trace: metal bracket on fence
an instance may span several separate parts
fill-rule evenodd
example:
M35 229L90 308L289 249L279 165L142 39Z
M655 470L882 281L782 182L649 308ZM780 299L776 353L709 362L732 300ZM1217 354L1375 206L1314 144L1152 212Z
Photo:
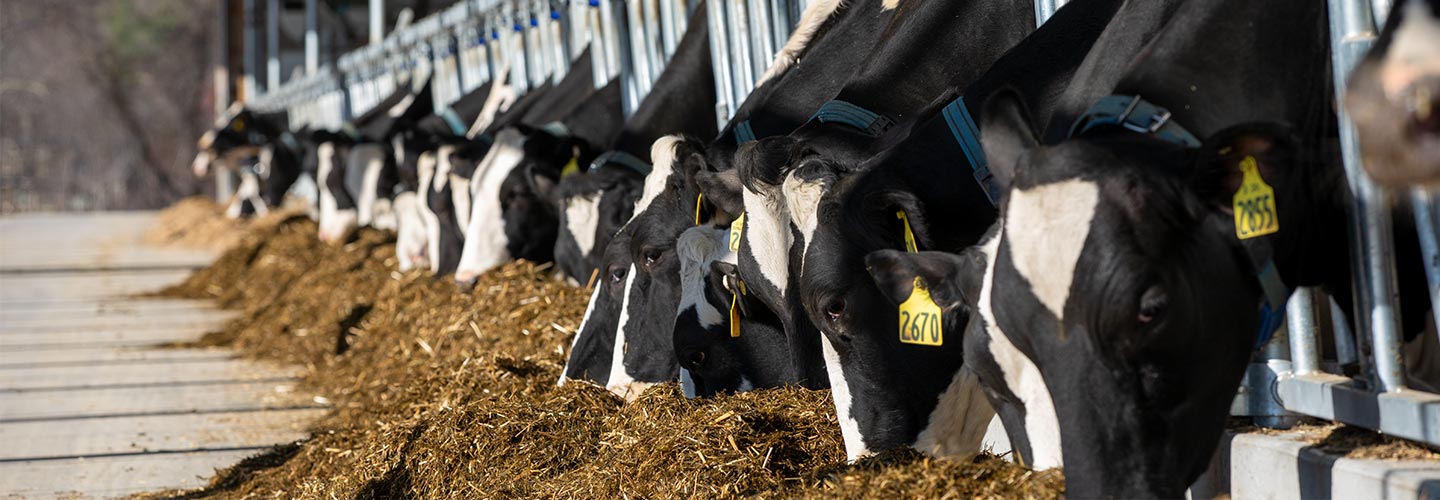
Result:
M1440 395L1407 388L1401 344L1389 193L1372 181L1362 168L1355 129L1342 107L1338 107L1345 173L1352 193L1348 220L1355 302L1354 337L1349 337L1345 319L1329 301L1336 332L1336 349L1342 370L1352 357L1359 358L1359 378L1324 372L1322 366L1315 292L1300 288L1287 304L1290 369L1278 372L1274 385L1281 406L1291 412L1366 427L1391 435L1440 445ZM1328 0L1333 77L1337 98L1343 95L1350 72L1366 53L1376 37L1374 19L1388 12L1389 0ZM1440 250L1435 238L1437 214L1431 200L1412 195L1424 252L1432 305L1440 303ZM1253 393L1257 386L1246 384L1241 393Z

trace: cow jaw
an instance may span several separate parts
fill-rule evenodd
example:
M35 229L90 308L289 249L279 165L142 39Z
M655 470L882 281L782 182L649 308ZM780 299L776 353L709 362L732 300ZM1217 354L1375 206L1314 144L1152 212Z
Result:
M975 374L962 366L955 374L946 390L940 394L936 408L929 414L928 424L918 435L913 447L925 453L935 456L968 457L980 451L981 442L995 413L989 404Z

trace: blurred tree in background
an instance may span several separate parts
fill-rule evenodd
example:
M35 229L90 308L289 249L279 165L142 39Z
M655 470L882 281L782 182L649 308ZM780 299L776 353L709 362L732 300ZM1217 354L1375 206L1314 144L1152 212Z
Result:
M186 195L201 193L210 183L193 177L189 170L196 139L212 119L207 65L216 36L212 33L215 2L187 0L0 0L0 212L157 208Z

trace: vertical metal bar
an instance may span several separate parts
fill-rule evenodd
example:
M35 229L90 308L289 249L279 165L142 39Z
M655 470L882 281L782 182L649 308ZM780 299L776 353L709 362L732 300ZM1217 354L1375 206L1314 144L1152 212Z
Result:
M305 36L304 40L305 48L305 64L306 74L309 75L316 73L319 67L319 48L317 0L305 0Z
M280 13L279 0L267 0L266 25L266 54L267 58L266 81L266 92L273 92L279 89L282 81L279 47L279 21Z
M243 17L242 22L243 36L242 87L239 97L241 101L249 101L258 94L256 87L255 70L257 51L255 7L255 0L243 0Z
M661 39L663 30L660 21L659 0L639 0L642 7L644 29L642 38L644 42L642 46L647 57L650 70L650 79L646 82L645 93L648 94L649 90L662 71L668 59L668 55L663 46Z
M728 34L724 4L726 0L705 0L709 44L712 60L712 72L716 87L717 102L715 103L718 128L722 128L734 115L736 107L733 101L733 81L730 72Z
M658 5L660 21L660 33L663 52L666 60L668 61L675 51L680 36L677 30L677 7L674 0L660 0Z
M739 103L743 102L753 88L755 80L750 50L750 27L747 21L746 0L728 0L727 21L731 30L730 37L731 64L735 95L734 102Z
M1355 333L1350 327L1349 319L1335 299L1327 294L1326 298L1329 306L1328 310L1330 315L1334 337L1337 362L1342 366L1357 364L1360 360Z
M603 10L598 0L591 0L590 5L586 12L586 22L590 36L590 43L594 89L601 88L607 83L611 75L611 67L608 63L607 51L609 50L609 44L605 34Z
M379 44L384 38L384 0L369 0L368 20L369 32L369 44Z
M611 78L617 77L623 73L621 63L622 52L620 44L621 36L618 32L617 24L623 19L614 12L612 0L592 0L598 7L597 17L600 35L604 42L604 49L605 65L607 72L606 78L600 82L599 86L603 86Z
M752 71L754 75L761 75L768 67L775 53L772 35L768 0L747 0L747 9L749 13L749 28L748 32L751 48Z
M635 89L632 104L627 108L626 117L630 114L648 91L649 85L652 80L649 53L646 40L646 29L643 8L644 0L623 1L625 9L624 30L627 35L621 42L628 45L626 52L629 56L629 64L622 63L622 68L629 68L627 79L632 82Z
M1306 374L1320 370L1320 356L1318 339L1319 329L1315 307L1317 301L1314 289L1307 287L1296 288L1287 305L1287 328L1289 336L1290 356L1293 371L1297 374Z
M616 52L619 56L618 64L619 76L622 86L622 110L625 116L629 117L638 106L641 96L637 74L637 63L634 50L636 44L633 42L628 20L631 16L630 8L625 4L624 0L601 0L602 10L607 9L610 14L610 24L615 32Z
M1431 309L1436 325L1440 325L1440 235L1440 209L1440 204L1436 203L1435 196L1419 188L1413 188L1410 197L1418 233L1431 303Z
M570 65L570 58L564 44L565 23L564 11L548 7L548 20L542 23L547 29L549 52L552 65L553 78L558 82L564 78L568 73Z
M1353 202L1349 218L1352 237L1352 269L1355 275L1357 323L1364 334L1368 328L1374 360L1374 377L1379 389L1389 392L1403 390L1405 382L1398 323L1398 307L1389 198L1386 192L1370 179L1361 166L1355 129L1343 107L1337 107L1341 119L1340 132L1345 168L1353 196ZM1348 75L1372 44L1375 37L1371 6L1367 0L1329 0L1329 7L1335 88L1338 96L1342 96Z
M229 106L231 101L229 76L230 70L229 47L230 43L229 12L230 0L215 0L220 5L217 9L215 31L217 39L216 49L212 55L213 59L212 76L212 87L213 107L215 116L221 116Z
M1388 16L1392 9L1393 0L1371 0L1372 13L1374 18L1375 27L1383 27L1387 21Z
M772 17L770 32L772 43L772 49L768 56L772 65L774 56L779 47L783 47L788 39L791 29L790 12L784 0L770 0L770 9Z

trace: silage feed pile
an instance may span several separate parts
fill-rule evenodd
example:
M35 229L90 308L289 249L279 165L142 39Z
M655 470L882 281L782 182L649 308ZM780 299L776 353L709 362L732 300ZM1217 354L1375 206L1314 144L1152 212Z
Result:
M304 365L307 373L301 389L334 409L312 426L310 437L221 471L201 490L161 494L189 498L675 498L764 497L881 498L1060 497L1063 481L1057 471L1034 472L990 456L957 461L929 459L912 452L893 452L848 466L828 391L765 390L704 400L686 400L674 384L653 387L630 405L589 383L556 384L589 294L553 279L547 266L517 261L482 276L473 293L460 293L449 280L396 271L392 237L364 229L342 247L318 243L313 222L300 216L253 225L242 239L214 263L164 295L214 299L245 314L224 330L207 335L200 344L232 346L248 356Z

